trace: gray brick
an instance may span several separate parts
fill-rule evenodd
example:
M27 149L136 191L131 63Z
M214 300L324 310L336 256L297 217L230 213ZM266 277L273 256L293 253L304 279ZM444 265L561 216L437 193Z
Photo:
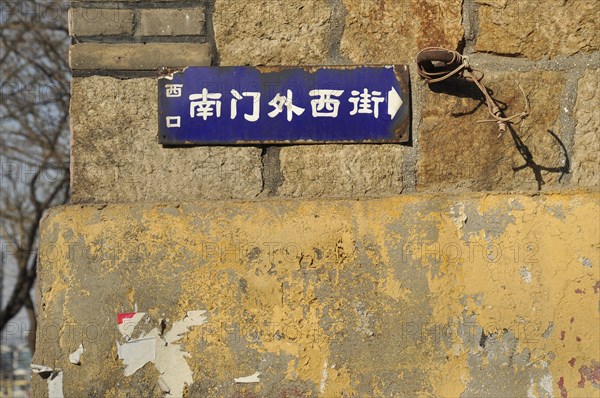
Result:
M134 11L125 9L71 8L69 11L69 32L71 36L85 36L108 35L132 35L134 31Z
M97 69L128 70L153 70L162 67L207 66L211 64L210 48L208 44L179 43L113 44L82 43L71 46L70 51L70 65L73 70L82 69L93 70Z
M203 35L205 30L205 16L203 7L194 7L196 8L172 9L145 9L141 10L140 30L139 33L144 36L172 36L195 35Z

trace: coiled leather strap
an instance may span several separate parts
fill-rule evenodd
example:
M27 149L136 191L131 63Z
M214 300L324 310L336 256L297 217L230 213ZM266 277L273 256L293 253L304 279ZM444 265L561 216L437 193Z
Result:
M492 119L478 121L481 122L496 122L501 133L506 131L507 124L517 119L522 120L529 115L529 101L524 91L520 85L518 85L525 99L526 111L520 113L509 117L504 116L498 105L491 96L488 89L481 82L484 76L482 71L474 69L470 66L468 58L463 56L457 52L437 47L429 47L420 51L416 58L418 74L429 84L440 82L452 78L463 78L474 83L480 90L484 96L486 101L487 107Z

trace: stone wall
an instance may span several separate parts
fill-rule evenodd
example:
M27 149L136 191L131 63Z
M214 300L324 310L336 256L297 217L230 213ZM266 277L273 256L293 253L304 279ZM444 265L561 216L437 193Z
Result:
M569 1L455 1L253 0L245 1L217 0L213 2L191 1L74 1L69 17L73 43L70 62L74 71L72 120L73 202L171 200L178 189L186 199L212 198L301 197L378 197L410 192L528 191L576 188L596 188L600 186L598 127L598 69L600 65L597 16L600 6L591 0ZM228 65L397 64L412 65L413 124L411 145L333 145L165 149L157 145L156 68L163 66ZM507 114L523 111L524 103L518 84L522 86L531 102L531 116L515 128L518 137L507 132L499 137L495 123L477 123L488 116L476 90L456 83L428 87L414 72L414 60L418 50L427 46L441 46L468 54L473 65L487 72L485 82L508 107ZM526 149L518 150L520 140Z
M591 397L600 395L600 338L598 298L600 293L600 116L598 2L587 0L219 0L79 1L72 1L68 24L72 36L71 167L72 205L52 210L42 222L39 295L40 325L34 362L54 369L66 396L267 397ZM412 138L410 144L161 147L157 141L157 68L202 65L349 65L353 64L410 64L412 98ZM421 47L442 46L468 55L473 66L486 71L485 82L513 115L526 107L519 86L527 93L532 114L500 136L495 123L478 123L489 116L477 90L462 81L429 86L416 75L413 61ZM45 397L57 385L56 379L34 377L34 396ZM134 344L149 344L155 358L136 365ZM84 348L79 364L70 363L69 356L82 343Z

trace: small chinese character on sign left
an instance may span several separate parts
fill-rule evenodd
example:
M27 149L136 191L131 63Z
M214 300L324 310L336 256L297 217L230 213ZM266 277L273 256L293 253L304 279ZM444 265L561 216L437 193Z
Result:
M166 93L166 97L172 98L181 97L183 84L167 84L165 85Z
M221 103L220 99L223 94L217 93L208 93L208 89L204 88L201 94L193 94L189 96L190 104L190 117L193 118L197 116L207 120L207 117L214 116L216 111L216 117L220 117L221 113Z
M181 117L179 116L167 116L166 119L166 125L168 128L181 127Z

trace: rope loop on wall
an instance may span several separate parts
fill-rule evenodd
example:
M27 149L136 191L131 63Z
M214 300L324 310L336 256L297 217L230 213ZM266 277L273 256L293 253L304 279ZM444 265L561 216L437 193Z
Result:
M493 122L497 123L501 134L507 130L507 123L519 122L525 119L530 113L530 105L529 100L522 87L518 85L523 95L525 104L525 111L511 116L504 115L497 103L491 96L489 91L482 82L484 75L482 71L471 67L468 58L455 51L437 47L429 47L420 51L416 58L418 74L429 84L437 83L452 78L461 78L474 83L483 94L487 105L488 111L492 118L479 121L477 123Z

